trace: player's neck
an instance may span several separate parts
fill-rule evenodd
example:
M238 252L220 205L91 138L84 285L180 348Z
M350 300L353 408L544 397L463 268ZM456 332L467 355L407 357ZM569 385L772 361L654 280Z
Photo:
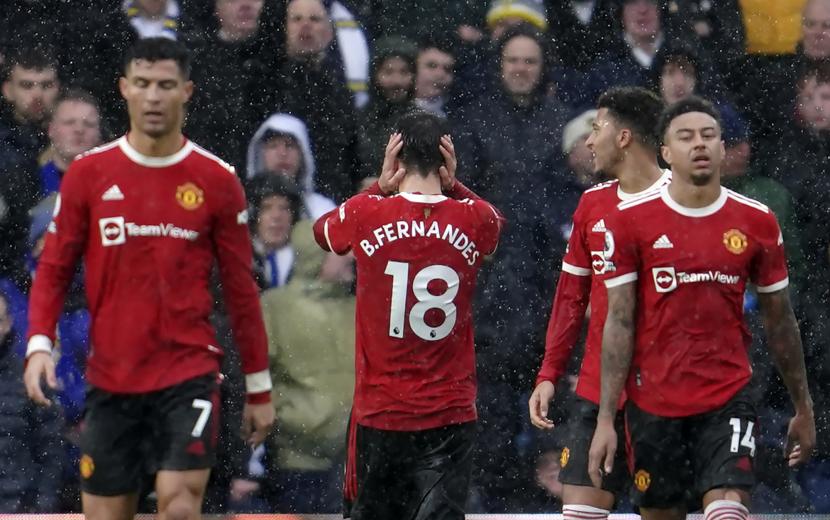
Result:
M399 192L418 193L429 195L440 195L442 192L440 178L436 175L429 174L425 177L413 172L405 175L398 188Z
M653 152L648 153L642 150L630 150L619 165L618 171L616 176L619 181L620 188L623 192L631 194L641 192L653 185L662 176L663 172L657 163L656 158Z
M689 208L699 208L706 207L716 202L720 196L722 188L719 181L719 176L714 176L706 185L696 185L687 180L680 180L678 175L673 175L673 180L668 187L668 194L675 202L682 206Z
M127 141L135 150L143 155L151 157L164 157L172 155L179 151L182 147L184 140L183 135L180 130L157 138L138 131L131 130L127 136Z

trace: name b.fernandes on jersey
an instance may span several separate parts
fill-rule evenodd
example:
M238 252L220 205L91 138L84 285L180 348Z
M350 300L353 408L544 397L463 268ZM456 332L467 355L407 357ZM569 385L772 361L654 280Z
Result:
M377 250L390 243L400 239L430 237L446 241L460 252L470 266L474 265L480 255L475 243L459 228L450 224L442 224L437 221L433 221L428 224L422 220L398 220L375 228L371 233L375 240L371 241L367 239L361 240L359 244L367 256L371 257Z

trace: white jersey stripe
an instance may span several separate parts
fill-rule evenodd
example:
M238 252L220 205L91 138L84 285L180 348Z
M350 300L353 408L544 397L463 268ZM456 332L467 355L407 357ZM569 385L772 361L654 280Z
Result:
M588 276L592 273L590 269L576 266L563 261L562 266L562 271L577 276Z
M641 197L636 198L622 202L618 206L619 210L630 208L661 197L661 191L655 190L656 191L651 191Z
M765 213L769 213L769 208L765 205L757 201L742 196L730 190L728 193L728 197L737 202L761 211Z
M212 160L217 163L225 169L231 173L235 174L235 168L225 161L198 145L193 142L193 147L194 151L207 158Z
M632 272L612 278L606 279L604 283L605 283L606 288L612 288L636 281L638 278L638 272Z
M756 286L757 292L763 294L775 292L785 288L789 285L788 276L782 280L773 284L765 286Z

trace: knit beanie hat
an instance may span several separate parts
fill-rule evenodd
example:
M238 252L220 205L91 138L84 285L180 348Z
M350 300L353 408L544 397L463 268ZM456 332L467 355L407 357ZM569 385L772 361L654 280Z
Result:
M510 17L518 17L528 22L541 31L546 31L548 24L545 8L543 0L494 0L490 4L486 17L487 27L491 27L502 19Z

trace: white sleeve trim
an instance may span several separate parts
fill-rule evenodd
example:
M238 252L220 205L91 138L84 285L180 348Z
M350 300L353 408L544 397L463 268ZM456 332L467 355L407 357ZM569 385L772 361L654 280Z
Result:
M270 373L267 369L254 373L245 375L246 392L250 394L260 393L272 390L272 385Z
M327 218L324 224L324 234L328 247L331 252L335 252L330 240L329 233L329 222Z
M591 276L591 269L586 268L578 267L563 261L562 266L562 271L573 275L580 276Z
M606 288L612 288L636 281L638 278L637 272L633 272L625 274L612 278L606 279L604 283L605 283Z
M46 335L36 334L30 338L27 345L26 358L37 352L45 352L51 354L53 345L51 340Z
M787 276L784 279L776 283L770 285L764 286L756 286L757 293L770 293L778 291L785 288L790 284Z

